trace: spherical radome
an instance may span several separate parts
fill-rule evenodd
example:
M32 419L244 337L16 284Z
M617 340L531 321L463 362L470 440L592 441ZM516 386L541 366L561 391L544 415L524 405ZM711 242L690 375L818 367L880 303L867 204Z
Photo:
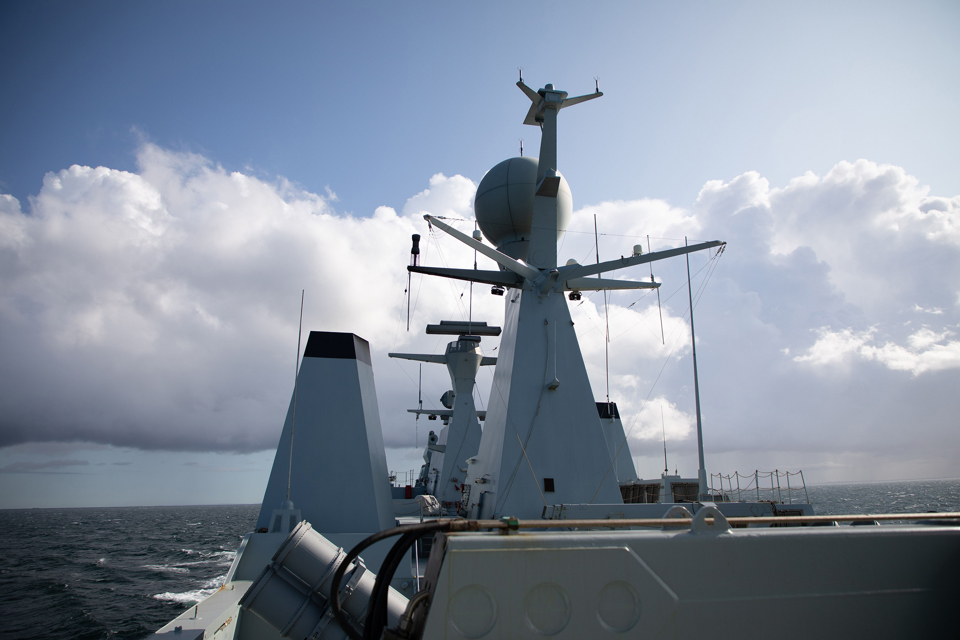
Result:
M526 260L528 251L534 204L538 162L536 158L526 157L515 157L504 161L493 167L482 179L476 193L474 207L478 225L487 240L501 251L517 259ZM572 198L569 186L561 174L561 182L558 194L558 220L557 241L561 238L572 216Z

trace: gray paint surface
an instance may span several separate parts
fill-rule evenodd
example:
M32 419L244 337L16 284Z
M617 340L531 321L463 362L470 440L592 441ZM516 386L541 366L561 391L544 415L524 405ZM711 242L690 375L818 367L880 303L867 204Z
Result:
M304 357L300 369L297 397L290 498L305 519L318 531L326 533L373 533L394 525L391 495L372 367L361 360L345 357ZM292 398L257 522L257 528L269 527L271 514L285 498L291 434L293 426L293 402ZM367 342L350 334L333 334L351 336L365 346Z

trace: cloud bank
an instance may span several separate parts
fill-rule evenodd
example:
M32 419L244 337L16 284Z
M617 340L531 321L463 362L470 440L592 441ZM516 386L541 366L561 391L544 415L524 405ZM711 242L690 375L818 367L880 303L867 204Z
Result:
M306 289L304 330L354 331L371 342L387 447L402 449L424 441L404 409L415 405L420 368L385 358L387 351L442 351L444 340L421 335L425 323L467 317L471 304L469 284L419 277L411 281L412 332L405 331L410 234L424 235L422 264L471 267L474 254L442 234L427 232L422 213L471 221L475 182L461 176L434 175L424 189L396 208L384 206L367 216L338 212L334 193L310 194L289 183L224 170L206 158L144 144L137 173L78 166L46 175L40 192L26 205L0 194L0 447L27 442L86 442L143 449L247 452L273 448L292 388L300 289ZM629 254L637 243L657 249L705 239L726 239L729 249L718 259L704 253L691 256L707 450L735 463L762 452L792 451L814 466L848 455L867 456L876 464L899 454L941 475L960 451L955 425L960 403L960 197L937 197L901 168L862 161L840 163L823 177L807 173L776 189L755 172L706 184L688 209L655 200L606 202L578 209L559 255L585 262ZM653 265L661 293L632 292L587 295L571 307L597 398L618 401L635 456L658 456L663 434L676 450L690 450L695 435L685 261L676 259ZM475 319L502 322L502 300L480 285L471 300ZM442 366L423 368L425 405L434 407L448 383ZM635 279L651 277L644 265L621 275ZM483 405L490 372L483 371L478 396ZM497 341L484 340L485 350L495 355Z
M27 214L11 197L4 197L0 222L0 345L3 355L0 371L0 446L29 441L83 441L139 448L248 451L274 447L293 381L300 288L306 289L305 329L353 331L383 349L396 343L412 232L421 231L422 211L468 216L475 185L465 178L434 176L429 187L412 198L402 214L382 206L369 218L342 214L332 209L330 197L302 192L283 180L268 182L239 173L229 173L200 157L147 145L139 152L139 173L78 166L47 175ZM418 313L440 313L445 297L427 288L418 298Z

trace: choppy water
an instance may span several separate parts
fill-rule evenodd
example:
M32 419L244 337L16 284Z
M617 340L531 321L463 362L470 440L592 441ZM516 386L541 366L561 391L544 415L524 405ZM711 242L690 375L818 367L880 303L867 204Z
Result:
M19 510L0 510L0 638L24 640L47 638L105 639L139 639L147 636L219 587L234 557L242 534L253 528L259 505ZM902 513L960 511L960 480L924 481L808 486L809 499L819 514Z
M807 487L810 502L818 515L944 512L960 512L960 479L951 480L933 480L852 484L820 485Z
M22 640L48 638L106 639L142 639L220 586L233 559L242 534L253 528L260 505L216 506L0 510L0 638Z

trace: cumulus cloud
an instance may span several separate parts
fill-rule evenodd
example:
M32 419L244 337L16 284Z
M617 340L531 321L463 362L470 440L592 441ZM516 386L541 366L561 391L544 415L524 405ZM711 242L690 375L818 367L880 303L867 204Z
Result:
M25 205L0 195L0 444L78 441L144 449L251 451L273 448L291 391L300 288L307 289L304 329L351 331L371 341L386 445L395 452L411 453L426 429L403 410L416 405L420 365L385 358L388 351L442 352L444 339L422 335L423 323L467 317L471 307L469 283L415 276L406 294L410 235L420 232L423 265L471 267L473 252L439 232L425 229L424 212L451 218L465 231L472 230L474 181L436 174L398 210L383 206L365 217L337 212L334 192L311 194L282 179L270 181L223 169L204 157L144 145L136 173L77 166L47 175L40 192ZM937 197L900 167L862 161L840 163L823 177L808 173L776 188L756 172L706 183L689 208L651 199L599 203L576 210L558 255L584 263L631 254L635 245L655 250L713 238L730 243L721 258L712 251L691 255L707 457L747 469L778 466L782 451L837 480L835 460L888 460L891 454L908 456L921 475L949 474L960 445L954 426L960 385L960 197ZM663 432L680 452L689 451L695 425L685 259L675 258L652 265L659 290L586 294L571 310L596 398L617 401L635 456L656 458ZM492 323L502 322L503 300L475 286L472 315ZM423 366L424 406L435 406L449 383L443 366ZM651 267L644 264L615 276L650 280ZM482 369L477 397L483 407L492 371ZM483 340L486 353L496 355L497 340ZM406 332L407 295L412 309L412 331Z
M634 243L646 246L648 233L653 249L708 239L725 239L730 245L719 261L703 253L690 256L695 294L707 282L696 309L700 379L707 455L750 469L784 465L784 457L825 470L827 480L842 477L829 460L874 458L878 462L870 477L882 477L890 455L910 455L917 475L953 474L952 460L960 447L954 423L960 404L952 391L960 382L955 331L960 324L960 240L955 233L960 217L957 198L935 197L903 168L864 161L841 162L823 177L809 173L777 188L753 171L726 181L708 181L688 210L652 200L610 203L580 209L574 216L575 233L566 237L564 248L581 262L594 260L593 214L597 216L601 260L629 253ZM656 278L662 282L663 342L655 298L615 292L607 303L611 326L609 377L604 366L603 298L598 293L573 311L595 389L601 398L607 382L626 419L649 425L653 397L666 397L688 416L694 415L684 259L654 263ZM620 337L614 327L626 308L646 320ZM639 439L630 442L635 456L656 458L656 443ZM647 267L636 267L623 275L636 279L649 277Z
M907 346L886 342L880 346L870 344L874 329L857 333L848 328L840 331L832 331L826 328L820 328L818 340L808 350L806 354L795 357L794 361L824 367L841 364L852 356L858 356L865 360L874 360L893 370L908 371L916 376L926 372L960 368L960 341L946 341L954 333L948 330L937 333L927 328L923 328L907 337Z
M677 405L662 397L658 397L646 402L634 418L632 424L624 426L629 438L639 441L655 441L659 444L662 440L671 441L685 439L695 434L695 416L680 410Z
M841 331L832 331L826 328L821 328L818 332L819 336L817 341L808 349L805 355L797 356L793 358L795 362L808 363L819 366L830 366L842 364L852 355L866 349L865 345L870 339L875 330L872 329L857 333L848 328Z
M0 445L29 441L85 441L144 448L252 451L273 447L290 393L300 288L306 289L305 329L352 331L371 341L381 352L412 338L397 332L404 296L411 233L422 230L422 211L472 218L469 205L475 186L467 178L435 175L401 214L386 206L365 217L338 214L327 197L305 192L281 179L273 182L222 169L201 156L145 145L140 151L138 173L79 166L48 174L27 212L10 196L0 202L0 343L3 352ZM419 295L419 308L425 315L456 313L443 295L428 288ZM450 247L448 258L458 259L457 247ZM424 245L429 256L439 240Z

